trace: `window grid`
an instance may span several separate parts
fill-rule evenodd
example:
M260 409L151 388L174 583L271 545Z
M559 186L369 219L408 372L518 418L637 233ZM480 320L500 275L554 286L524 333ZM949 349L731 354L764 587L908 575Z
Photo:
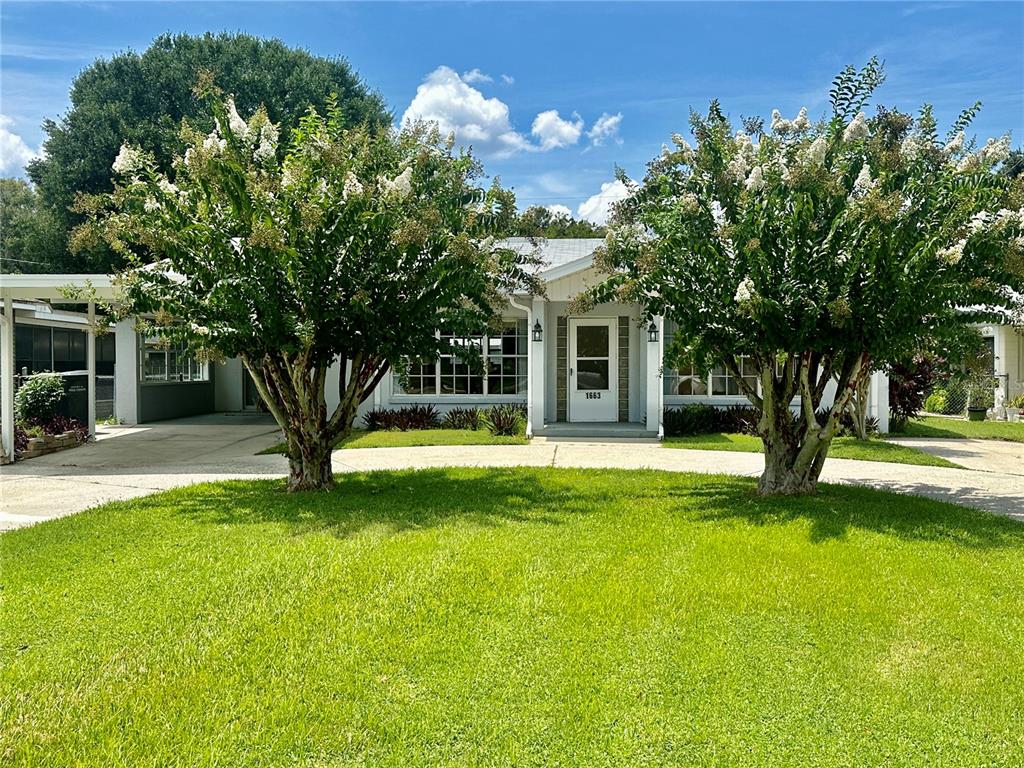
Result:
M147 337L142 340L140 360L140 380L145 383L162 382L191 382L208 380L208 366L200 362L181 345L166 346L166 342L158 337Z
M454 346L466 348L478 355L485 354L485 373L472 373L468 364L454 354L442 355L436 362L422 363L410 363L406 370L408 379L404 388L397 375L393 379L397 393L407 395L475 396L512 395L526 394L528 371L527 360L528 340L526 319L505 322L501 331L493 334L464 337L442 333L441 338Z
M665 368L663 376L664 395L670 396L716 396L742 397L743 393L739 385L738 379L730 374L723 366L717 366L706 376L702 377L692 365L679 368ZM759 377L752 360L748 356L742 355L738 358L741 377L757 390ZM671 344L674 333L674 326L666 321L665 328L665 347Z

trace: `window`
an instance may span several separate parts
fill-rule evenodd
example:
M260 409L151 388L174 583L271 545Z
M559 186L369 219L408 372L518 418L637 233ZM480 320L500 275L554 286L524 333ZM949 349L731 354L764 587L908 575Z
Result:
M32 325L16 325L15 342L15 365L18 372L25 368L30 373L49 371L63 372L87 369L85 331Z
M396 391L408 395L477 396L512 395L524 394L527 390L527 321L505 321L500 331L483 336L457 337L452 334L441 334L441 338L474 354L484 356L485 373L473 372L469 364L453 354L442 355L436 362L410 364L407 369L408 380L403 388L396 374L394 380Z
M665 395L679 395L702 396L707 395L707 382L691 365L678 369L665 369Z
M167 345L166 341L158 337L147 337L142 340L140 360L141 378L143 382L205 381L209 379L207 366L199 361L181 345Z
M711 371L711 395L740 396L744 394L739 382L724 366L718 366ZM757 389L758 373L752 361L746 356L740 356L737 362L742 379L747 382L750 387Z

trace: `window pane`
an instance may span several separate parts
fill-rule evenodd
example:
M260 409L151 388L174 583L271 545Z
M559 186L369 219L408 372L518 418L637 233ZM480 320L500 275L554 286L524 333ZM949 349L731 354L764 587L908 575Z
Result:
M576 327L577 339L576 353L578 357L607 357L609 353L609 329L607 325L595 326L588 326L584 325Z
M162 380L166 380L167 374L166 352L162 350L150 350L144 350L143 365L144 379L148 381Z
M577 360L577 391L592 390L609 390L609 360Z

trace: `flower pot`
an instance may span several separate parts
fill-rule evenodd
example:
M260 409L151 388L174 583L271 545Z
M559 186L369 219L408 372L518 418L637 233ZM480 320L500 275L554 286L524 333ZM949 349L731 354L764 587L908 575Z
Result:
M1010 422L1018 422L1020 415L1020 408L1012 407L1006 407L1007 420Z
M972 407L967 409L968 421L985 421L987 409L983 407Z

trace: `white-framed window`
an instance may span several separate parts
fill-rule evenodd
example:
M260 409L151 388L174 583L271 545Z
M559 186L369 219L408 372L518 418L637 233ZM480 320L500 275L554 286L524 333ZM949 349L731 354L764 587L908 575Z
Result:
M207 381L209 377L207 364L199 361L181 345L170 344L158 337L141 337L140 348L140 379L143 383Z
M663 374L664 395L669 396L689 396L744 397L738 381L724 366L717 366L706 376L702 376L692 365L679 368L665 368ZM742 355L737 358L741 377L756 389L758 385L759 375L752 361L748 356ZM671 342L676 328L673 323L665 321L665 343L667 347Z
M484 373L474 372L467 363L454 354L442 355L437 361L425 363L411 363L407 369L407 380L404 389L397 374L393 377L395 392L402 395L479 396L512 396L525 394L527 390L527 354L528 332L526 319L504 321L500 331L484 335L461 337L442 333L441 337L454 346L469 349L473 354L484 355Z

